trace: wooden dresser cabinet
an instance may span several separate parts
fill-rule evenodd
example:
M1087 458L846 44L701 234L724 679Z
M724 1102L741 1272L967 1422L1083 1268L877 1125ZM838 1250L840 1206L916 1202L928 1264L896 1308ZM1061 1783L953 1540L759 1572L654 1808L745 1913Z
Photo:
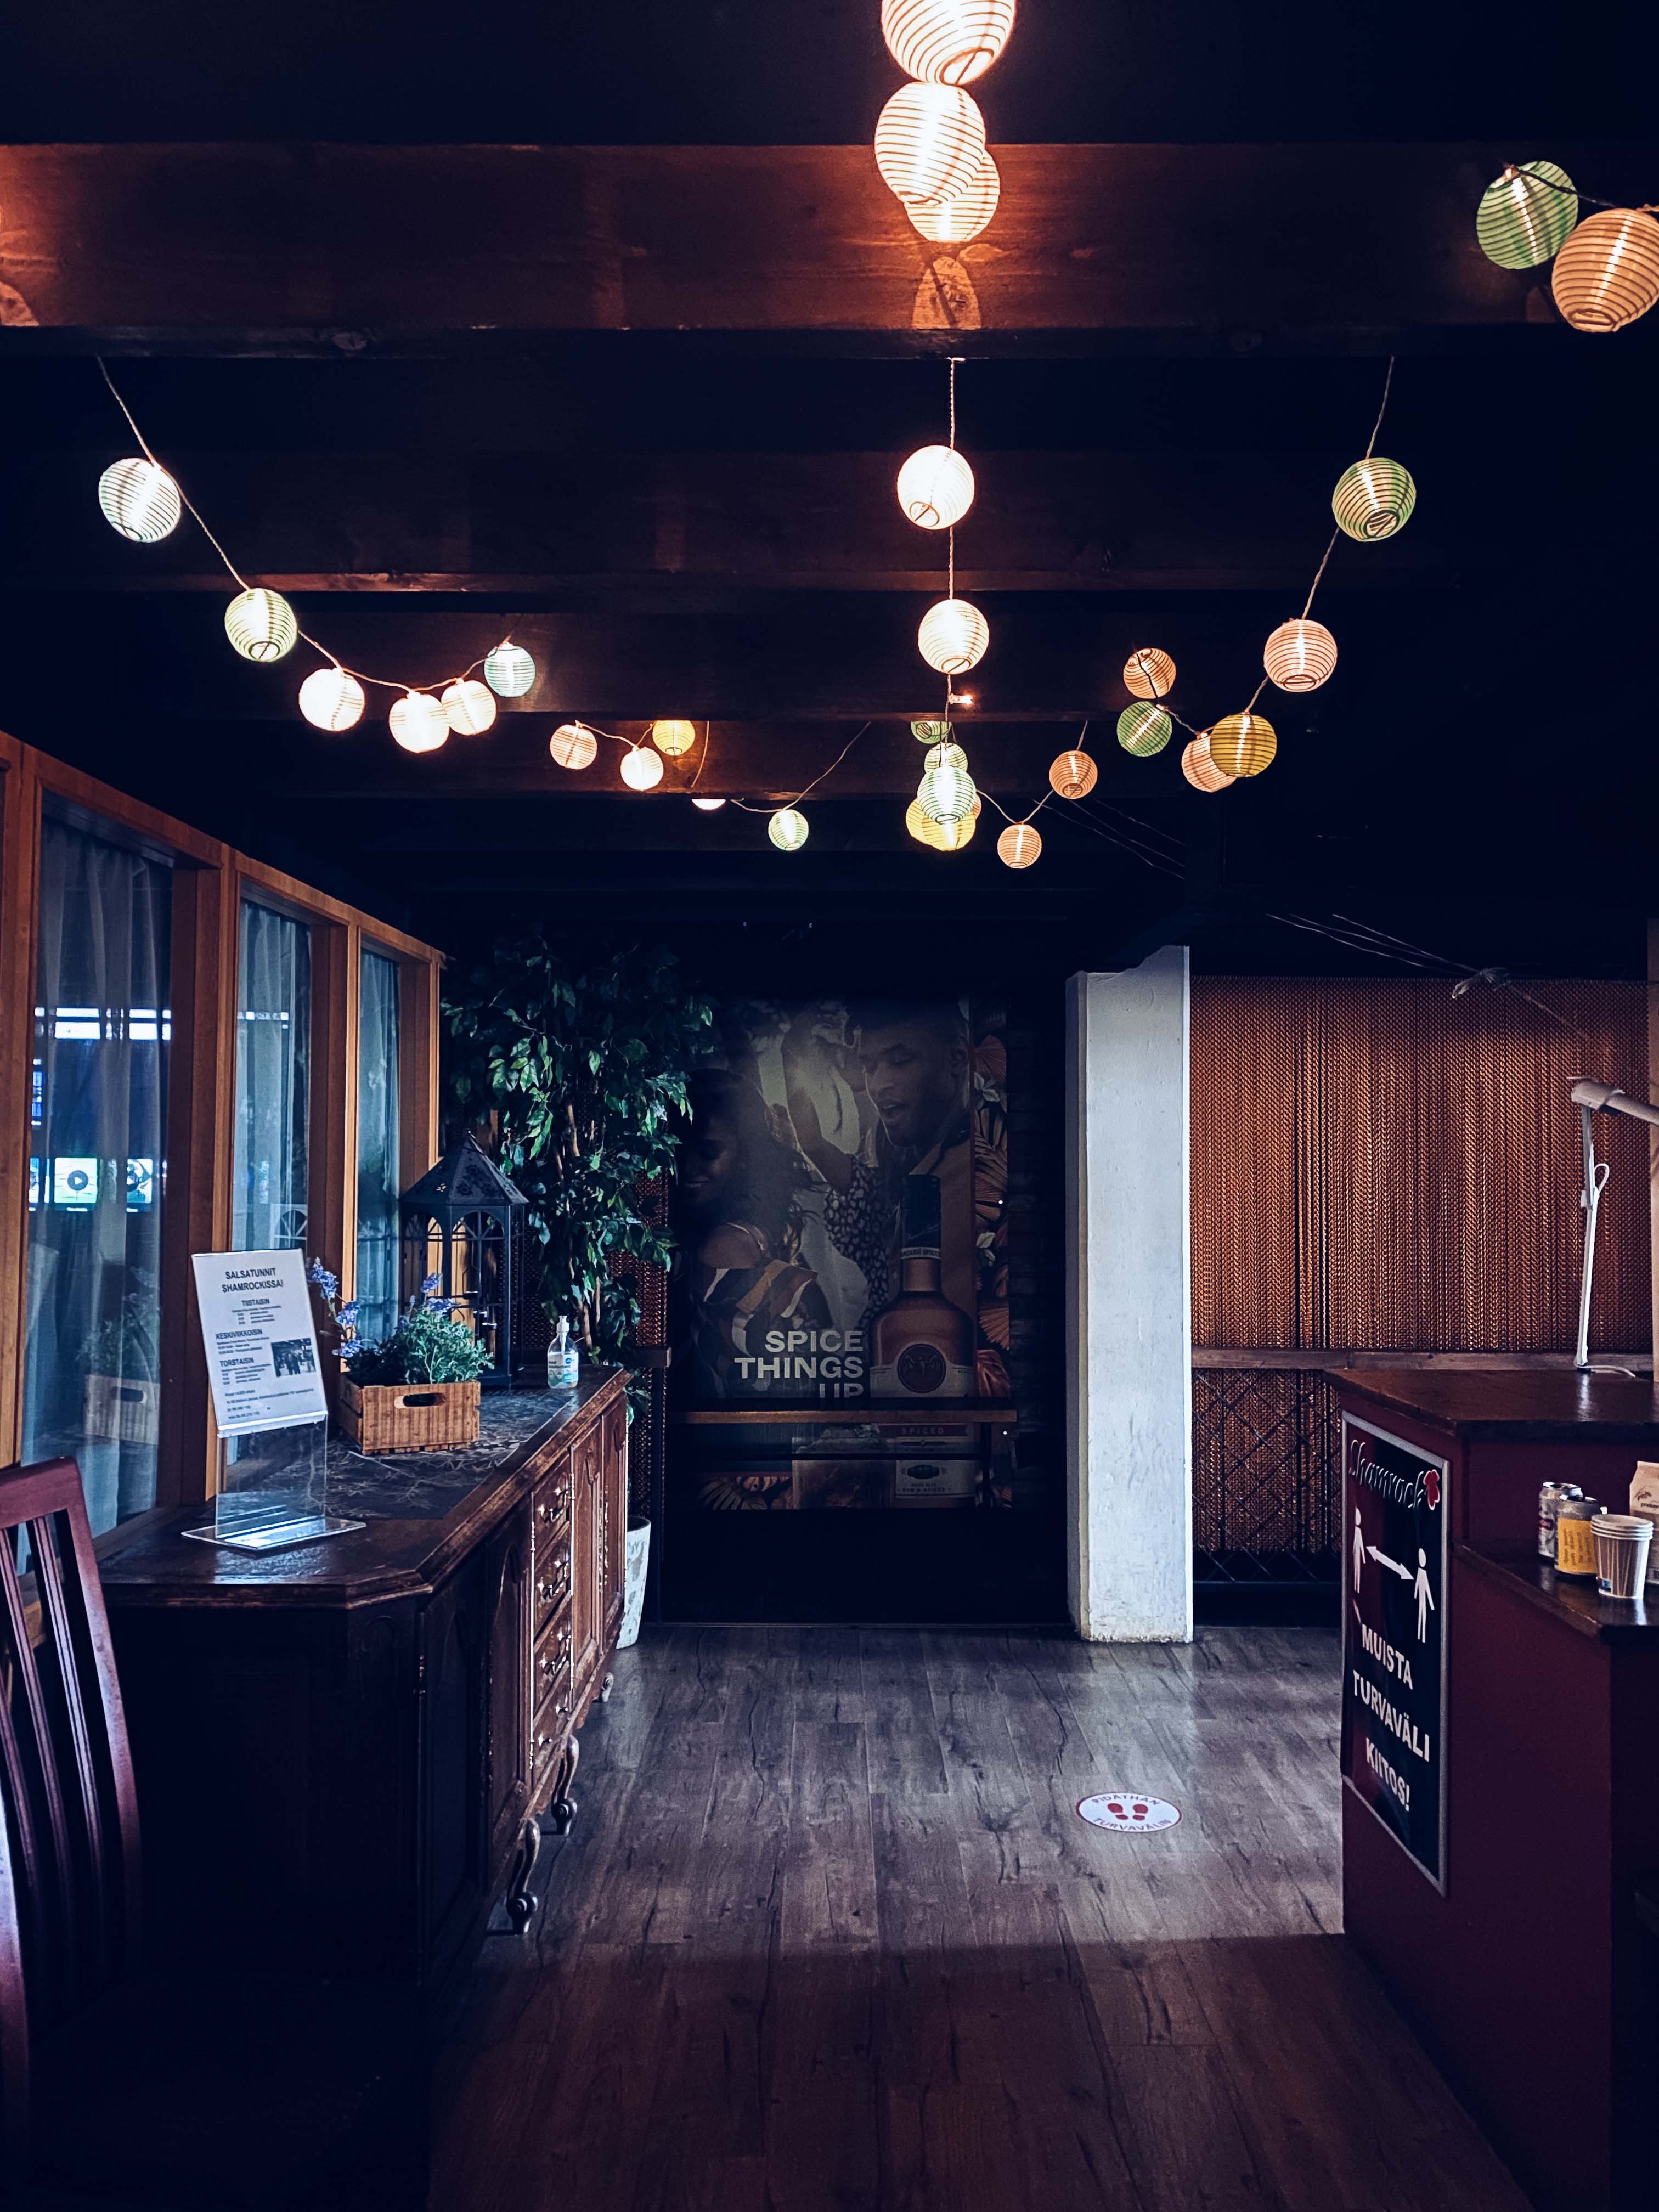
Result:
M470 1449L369 1461L331 1446L330 1510L367 1520L362 1531L261 1557L180 1539L203 1512L154 1514L123 1530L101 1562L144 1823L150 1936L175 1958L398 1978L416 1994L439 2027L499 1902L520 1930L534 1909L526 1886L544 1819L563 1832L574 1818L578 1730L594 1699L605 1694L622 1612L626 1514L626 1414L621 1374L599 1370L568 1395L517 1393L485 1399L482 1440Z

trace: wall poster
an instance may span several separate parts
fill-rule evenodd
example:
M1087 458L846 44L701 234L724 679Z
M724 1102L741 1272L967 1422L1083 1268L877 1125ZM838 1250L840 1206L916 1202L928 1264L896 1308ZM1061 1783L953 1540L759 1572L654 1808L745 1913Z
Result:
M693 1129L681 1150L673 1210L678 1247L673 1381L682 1404L752 1409L714 1452L702 1454L702 1503L721 1507L973 1504L980 1431L948 1416L954 1401L1008 1399L1007 1077L1001 1017L957 1000L817 1000L802 1003L732 1000L718 1009L721 1054L690 1079ZM939 1423L882 1431L881 1410L938 1408ZM752 1412L770 1407L779 1421L757 1427ZM842 1409L834 1422L811 1422L818 1407ZM844 1418L868 1407L868 1424Z
M1342 1422L1344 1572L1341 1771L1345 1782L1388 1828L1429 1879L1444 1893L1444 1735L1447 1466L1445 1462L1345 1414Z

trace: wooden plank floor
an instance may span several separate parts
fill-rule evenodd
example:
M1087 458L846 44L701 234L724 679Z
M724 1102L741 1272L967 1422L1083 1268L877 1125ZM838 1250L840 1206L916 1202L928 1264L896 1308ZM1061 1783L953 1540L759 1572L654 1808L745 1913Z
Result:
M1317 1630L1212 1629L1190 1647L1092 1647L1042 1633L755 1629L655 1632L617 1661L616 1692L585 1729L575 1830L543 1847L532 1935L489 1938L462 2026L441 2063L434 2212L1070 2212L1073 2208L1335 2212L1522 2212L1524 2200L1340 1936L1336 1639ZM1077 1818L1078 1799L1111 1786L1151 1789L1182 1807L1179 1826L1139 1838L1099 1832Z

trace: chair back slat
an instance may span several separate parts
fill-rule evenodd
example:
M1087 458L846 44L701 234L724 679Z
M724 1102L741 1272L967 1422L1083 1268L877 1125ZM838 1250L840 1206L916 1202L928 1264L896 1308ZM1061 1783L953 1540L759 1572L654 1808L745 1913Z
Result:
M0 1739L0 1786L3 1786L33 2029L120 1979L133 1964L138 1936L139 1856L136 1791L109 1630L78 1468L70 1460L0 1473L0 1666L11 1682L9 1735ZM33 1623L12 1552L13 1532L27 1533L37 1606Z
M7 1820L0 1816L0 2160L13 2172L21 2170L27 2156L29 2077L28 2020L26 1999L18 1899Z

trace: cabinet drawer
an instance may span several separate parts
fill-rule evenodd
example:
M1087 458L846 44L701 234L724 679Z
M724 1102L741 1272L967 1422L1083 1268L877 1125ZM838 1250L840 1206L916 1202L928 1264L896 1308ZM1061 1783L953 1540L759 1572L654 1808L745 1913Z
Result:
M569 1455L563 1455L536 1486L533 1501L533 1528L538 1548L568 1523L571 1498L571 1463Z
M533 1612L538 1635L556 1611L568 1603L571 1588L571 1540L568 1530L544 1546L538 1541L535 1558Z
M551 1764L558 1758L569 1735L572 1703L572 1683L568 1659L556 1672L546 1695L539 1703L532 1729L533 1790L539 1787Z
M532 1703L538 1706L554 1686L562 1670L568 1673L570 1665L572 1633L568 1609L551 1618L537 1639L532 1669Z

